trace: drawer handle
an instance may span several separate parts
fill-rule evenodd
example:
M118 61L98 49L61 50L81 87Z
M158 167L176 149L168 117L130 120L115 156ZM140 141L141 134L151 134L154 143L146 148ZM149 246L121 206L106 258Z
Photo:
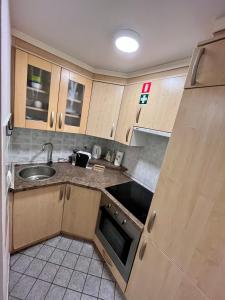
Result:
M194 86L196 83L196 77L198 68L201 58L205 51L205 50L204 46L203 48L199 48L194 62L191 74L191 86Z
M130 133L131 127L129 127L126 134L126 142L128 142L129 135Z
M140 122L139 121L140 115L142 108L140 107L137 114L136 119L136 123Z
M149 220L147 227L147 231L150 233L152 229L155 222L156 216L156 211L153 211L152 215Z
M67 189L67 197L66 195L68 201L70 198L71 190L71 186L68 186Z
M60 113L59 116L59 129L63 128L62 127L62 113Z
M112 263L107 256L107 255L104 249L102 250L102 254L107 264L112 267L113 266Z
M63 198L64 191L64 187L62 186L61 185L59 196L59 198L60 202Z
M110 137L113 137L114 129L114 123L113 123L110 135Z
M50 117L50 128L52 128L54 124L54 112L51 112Z
M147 242L144 242L141 247L140 251L139 252L139 259L142 260L144 256L147 245Z

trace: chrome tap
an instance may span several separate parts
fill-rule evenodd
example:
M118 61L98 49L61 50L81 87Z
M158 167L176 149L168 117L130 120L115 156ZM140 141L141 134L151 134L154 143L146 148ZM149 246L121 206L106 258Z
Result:
M52 161L53 144L50 142L46 142L48 143L44 143L42 146L42 150L40 151L45 151L46 147L46 146L50 146L48 147L47 160L47 165L50 165L48 166L52 165L53 162Z

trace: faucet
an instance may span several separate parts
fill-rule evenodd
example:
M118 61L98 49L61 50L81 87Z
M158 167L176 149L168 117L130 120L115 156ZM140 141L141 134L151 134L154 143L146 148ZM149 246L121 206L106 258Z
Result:
M50 142L46 142L48 143L44 143L42 146L42 150L40 151L45 151L46 146L51 146L49 147L48 148L47 161L47 165L50 165L48 166L52 165L53 162L52 161L53 144Z

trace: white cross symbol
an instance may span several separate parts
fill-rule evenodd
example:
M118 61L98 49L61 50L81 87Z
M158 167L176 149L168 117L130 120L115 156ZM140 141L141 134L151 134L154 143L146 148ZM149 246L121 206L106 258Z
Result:
M141 99L142 102L144 102L148 100L148 99L147 95L143 95Z

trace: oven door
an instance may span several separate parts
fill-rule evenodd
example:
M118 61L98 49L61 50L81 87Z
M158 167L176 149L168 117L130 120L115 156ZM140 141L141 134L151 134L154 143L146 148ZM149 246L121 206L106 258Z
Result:
M130 222L125 223L127 224L122 225L120 220L113 215L105 206L101 206L99 212L97 224L96 229L96 234L99 239L124 279L128 281L133 262L135 256L139 241L140 237L140 233L138 229Z

